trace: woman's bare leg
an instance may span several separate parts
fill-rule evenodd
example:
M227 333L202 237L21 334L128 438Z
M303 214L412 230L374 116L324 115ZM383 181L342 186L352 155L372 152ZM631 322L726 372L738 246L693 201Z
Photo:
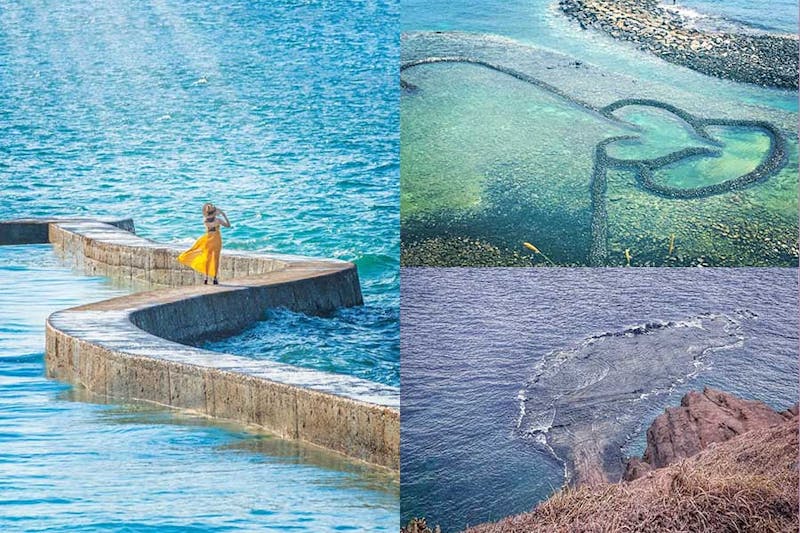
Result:
M217 275L218 277L220 258L220 254L218 251L213 252L214 270L213 284L218 284Z
M213 261L213 252L208 252L206 256L205 267L205 275L204 284L207 284L212 265L214 264Z

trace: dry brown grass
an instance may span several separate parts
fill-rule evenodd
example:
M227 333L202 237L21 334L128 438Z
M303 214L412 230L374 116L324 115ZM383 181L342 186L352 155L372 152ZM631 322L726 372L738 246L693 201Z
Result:
M769 533L798 532L798 421L794 419L773 428L748 432L726 442L715 445L692 457L670 466L655 471L633 482L563 489L531 512L469 529L468 533L551 533L654 532L729 533L750 532Z

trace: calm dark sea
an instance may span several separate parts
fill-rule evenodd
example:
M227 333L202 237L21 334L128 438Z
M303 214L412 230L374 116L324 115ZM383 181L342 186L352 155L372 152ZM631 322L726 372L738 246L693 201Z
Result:
M796 269L402 269L401 342L403 361L401 371L403 422L402 430L401 511L404 519L423 515L450 531L530 509L564 482L564 465L543 445L516 428L520 415L520 391L530 391L531 377L565 359L569 376L589 376L611 394L612 402L592 410L575 410L573 424L585 424L587 416L608 417L624 412L640 421L630 430L623 452L634 454L643 451L645 427L667 406L677 405L684 392L712 386L783 409L796 401L798 391L797 276ZM561 390L553 382L537 391L540 403L548 393L555 399L583 385L568 379ZM633 382L641 397L615 404L613 393L630 389ZM597 360L621 362L611 372L597 372ZM683 365L687 351L700 355L697 365ZM650 324L643 334L630 333L640 324ZM533 423L529 408L525 425Z

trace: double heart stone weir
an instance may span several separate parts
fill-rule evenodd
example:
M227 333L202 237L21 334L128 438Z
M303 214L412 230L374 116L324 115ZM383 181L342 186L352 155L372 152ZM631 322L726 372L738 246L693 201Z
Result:
M687 124L696 136L719 149L704 147L688 147L657 158L643 159L621 159L610 156L607 149L613 142L638 140L637 136L615 136L598 142L593 155L593 170L590 180L591 208L591 242L587 263L592 266L601 266L607 264L608 252L608 216L606 210L607 172L612 169L633 171L638 186L649 193L662 197L679 200L704 198L742 189L765 180L778 173L787 163L787 141L780 131L770 122L757 120L711 119L698 117L671 104L653 99L624 98L603 107L593 106L536 77L495 62L469 56L430 56L408 61L401 65L401 72L422 65L438 63L459 63L479 66L504 74L542 89L604 120L636 130L638 127L626 123L614 115L615 111L630 106L650 107L671 113ZM742 175L717 183L692 187L676 187L656 182L653 178L653 172L692 157L715 157L721 153L722 144L708 133L707 129L712 126L735 127L762 131L768 136L770 143L768 152L755 169ZM417 92L419 88L401 78L401 88L408 92Z

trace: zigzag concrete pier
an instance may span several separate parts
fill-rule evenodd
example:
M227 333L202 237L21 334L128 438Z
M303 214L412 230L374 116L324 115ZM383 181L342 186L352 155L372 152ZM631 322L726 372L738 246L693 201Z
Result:
M303 313L326 313L338 308L363 304L355 265L342 261L275 254L223 253L220 268L221 286L196 285L200 276L176 262L181 250L135 236L132 220L105 222L93 220L32 220L0 221L0 244L52 243L55 249L85 271L157 288L144 292L56 312L48 318L46 329L46 364L48 377L75 383L92 392L119 399L145 401L254 426L285 438L302 440L369 463L395 470L399 469L399 389L358 378L199 349L183 343L207 336L236 333L261 318L267 309L281 307Z

